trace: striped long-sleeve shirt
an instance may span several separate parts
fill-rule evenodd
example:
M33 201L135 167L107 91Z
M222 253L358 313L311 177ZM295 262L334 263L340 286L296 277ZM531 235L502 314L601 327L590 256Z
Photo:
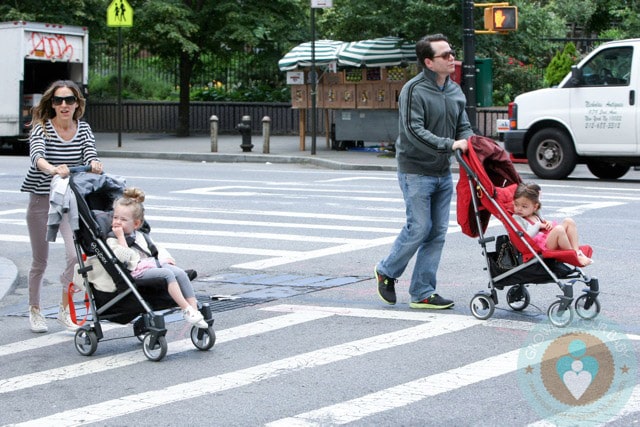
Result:
M69 141L64 140L57 134L50 120L45 123L45 129L39 124L34 126L30 136L30 160L31 164L20 191L44 195L50 193L51 176L39 170L36 165L40 158L44 158L54 166L64 164L71 166L87 165L93 160L98 160L94 136L89 125L83 121L78 121L76 135Z

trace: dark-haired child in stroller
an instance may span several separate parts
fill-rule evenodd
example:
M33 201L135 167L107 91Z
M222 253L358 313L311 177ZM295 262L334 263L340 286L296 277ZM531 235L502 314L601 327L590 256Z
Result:
M147 234L139 230L144 223L144 192L136 187L125 188L123 196L115 201L112 222L112 230L107 237L107 243L119 261L126 265L135 279L166 279L168 293L182 311L183 316L186 321L200 328L208 328L202 314L197 310L197 302L192 284L186 272L175 265L175 261L166 249L156 245Z
M513 217L516 221L541 249L556 250L572 250L576 252L577 259L583 267L592 264L593 260L585 255L580 248L576 223L572 218L566 218L560 223L543 219L540 212L541 207L540 196L541 189L539 185L531 183L520 183L516 189L514 195L514 213Z

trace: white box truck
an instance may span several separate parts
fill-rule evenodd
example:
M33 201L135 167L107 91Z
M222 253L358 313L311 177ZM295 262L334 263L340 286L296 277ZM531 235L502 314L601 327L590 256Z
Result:
M604 43L578 63L557 87L538 90L518 95L509 106L509 130L504 134L505 148L516 158L526 158L532 171L539 177L545 179L564 179L572 172L577 164L586 164L591 173L602 179L616 179L622 177L631 167L640 165L640 75L640 38Z
M2 57L2 72L3 80L0 89L0 145L12 147L20 151L26 151L28 147L28 136L29 128L25 126L30 122L31 108L38 103L43 93L51 82L59 79L72 80L86 93L88 77L88 30L82 27L19 21L0 23L0 57Z

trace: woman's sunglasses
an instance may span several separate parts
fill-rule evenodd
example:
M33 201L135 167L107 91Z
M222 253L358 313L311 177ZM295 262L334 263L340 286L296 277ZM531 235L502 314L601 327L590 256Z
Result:
M52 104L57 106L62 105L63 101L64 102L68 105L72 105L76 103L78 101L77 100L76 96L70 96L63 97L57 96L53 96L52 99Z

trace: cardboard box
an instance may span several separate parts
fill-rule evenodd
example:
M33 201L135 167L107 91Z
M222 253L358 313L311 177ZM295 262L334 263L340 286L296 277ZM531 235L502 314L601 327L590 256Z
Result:
M388 87L388 108L394 109L398 109L398 100L401 90L405 83L389 83L387 87Z
M356 107L356 84L343 84L341 85L335 85L337 102L336 108L348 109Z
M331 73L328 72L323 74L321 78L319 83L322 85L328 85L343 84L344 82L344 72L341 72Z
M380 83L371 83L367 84L363 84L357 85L356 90L357 99L356 103L357 109L385 109L389 108L389 91L388 84Z
M306 109L310 107L309 85L292 85L290 89L291 91L291 100L292 108L297 109Z
M338 89L339 85L324 85L318 87L317 98L317 107L322 108L334 109L338 109L340 104L338 100Z

